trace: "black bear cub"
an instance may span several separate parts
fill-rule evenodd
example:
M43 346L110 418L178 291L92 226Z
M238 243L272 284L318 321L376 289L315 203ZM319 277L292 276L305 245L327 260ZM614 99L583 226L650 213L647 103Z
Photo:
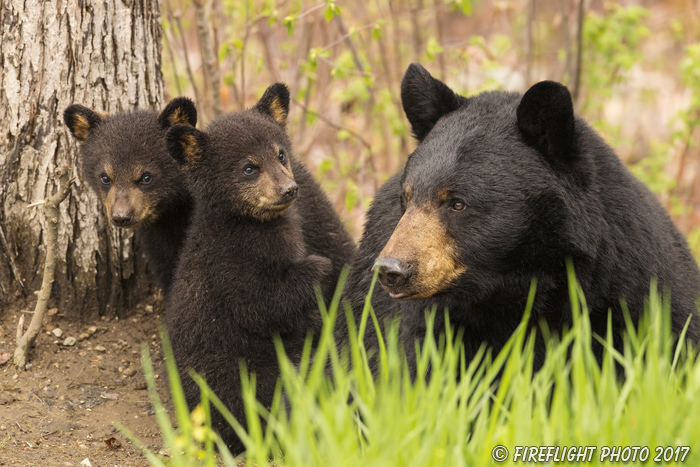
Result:
M546 81L534 85L525 93L487 92L468 98L458 95L416 63L409 67L402 81L402 104L419 144L402 170L380 188L369 211L349 282L349 294L358 309L374 267L384 290L375 289L375 309L385 316L401 311L401 333L411 353L414 340L425 336L424 309L437 306L436 332L442 332L443 309L448 308L451 323L463 329L467 357L473 356L484 342L498 351L521 322L532 277L538 280L531 325L545 320L550 330L560 331L573 321L568 296L566 261L570 258L587 300L593 333L606 336L608 309L612 310L613 338L619 349L625 327L622 300L636 322L654 277L660 288L670 291L672 330L678 334L691 316L687 337L696 343L700 337L700 319L696 304L700 291L700 273L685 241L653 194L626 169L610 147L574 112L570 94L562 84ZM545 347L540 339L536 348L536 364L541 365ZM600 358L604 348L595 340L593 349Z
M71 132L81 143L82 172L91 187L99 193L110 220L116 227L138 229L137 237L146 254L149 266L159 286L167 294L191 213L192 202L179 167L168 154L165 139L167 129L176 124L196 125L197 117L196 109L192 101L186 98L176 98L159 114L153 111L137 111L104 116L81 105L73 104L64 111L64 120Z
M200 390L187 373L190 368L204 375L209 385L244 426L246 418L241 394L240 363L244 363L248 371L256 374L256 398L267 407L271 403L279 372L273 338L279 335L288 355L294 360L298 359L308 333L317 331L322 323L313 286L320 284L326 297L330 297L344 263L349 263L354 246L325 195L304 166L293 157L285 126L289 105L289 91L284 84L278 83L268 88L259 102L252 109L223 116L212 122L204 132L188 126L176 125L167 134L169 152L184 168L195 205L191 227L184 245L166 307L166 323L190 408L199 402ZM244 446L222 417L216 413L212 415L214 427L233 452L241 452Z

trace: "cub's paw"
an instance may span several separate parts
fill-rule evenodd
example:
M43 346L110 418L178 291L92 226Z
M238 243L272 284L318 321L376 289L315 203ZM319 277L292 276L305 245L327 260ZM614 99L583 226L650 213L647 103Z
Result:
M317 273L319 277L323 277L331 273L333 266L331 261L329 258L313 254L307 256L304 261L306 265Z

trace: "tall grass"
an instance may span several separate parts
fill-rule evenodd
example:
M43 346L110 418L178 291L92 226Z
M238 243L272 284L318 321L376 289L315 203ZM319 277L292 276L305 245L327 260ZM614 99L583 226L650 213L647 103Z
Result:
M154 466L238 465L242 460L233 457L208 426L210 410L222 410L246 443L246 458L251 465L343 466L434 465L470 466L496 464L491 455L497 445L511 452L506 463L511 464L517 446L594 446L589 464L598 465L605 447L648 447L648 464L657 454L657 447L691 446L688 454L676 449L687 465L700 465L700 369L695 350L671 334L669 301L659 296L653 283L644 315L637 327L629 325L621 353L612 347L612 335L592 336L588 312L580 289L571 273L570 280L573 326L558 337L548 337L546 359L540 371L533 372L534 332L525 327L535 292L534 284L520 326L497 356L483 347L475 360L465 361L461 333L448 326L438 340L431 336L435 310L427 314L428 333L415 358L419 376L430 370L430 378L411 379L395 323L387 327L375 354L364 347L362 337L367 327L379 324L368 300L358 324L349 318L350 346L338 350L333 339L332 328L338 312L352 313L341 304L337 293L329 308L321 307L325 325L315 355L309 346L299 366L292 365L280 345L281 376L278 396L269 413L255 401L255 375L244 377L243 392L247 405L247 434L197 375L193 375L202 388L202 404L191 413L187 411L166 334L162 334L178 428L174 429L157 393L148 349L143 348L143 366L169 458L164 458L146 449L125 428L121 428L143 451ZM599 365L590 347L593 339L599 339L608 350ZM369 362L376 357L377 375L372 377ZM324 371L330 361L330 376ZM622 379L616 367L625 372Z

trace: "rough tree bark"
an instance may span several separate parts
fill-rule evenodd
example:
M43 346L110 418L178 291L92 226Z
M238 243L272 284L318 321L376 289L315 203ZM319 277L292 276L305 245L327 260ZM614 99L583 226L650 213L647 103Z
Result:
M28 204L48 197L55 167L67 165L76 181L67 200L60 207L56 277L51 302L70 318L83 319L105 314L120 314L145 296L149 289L143 257L136 249L132 232L110 227L98 197L82 179L76 143L61 120L63 110L74 102L108 113L136 108L161 108L163 98L163 81L161 71L161 28L158 0L58 0L0 0L0 177L0 228L4 241L0 243L0 309L8 309L14 303L32 304L41 281L45 251L42 241L43 216L35 209L27 209Z

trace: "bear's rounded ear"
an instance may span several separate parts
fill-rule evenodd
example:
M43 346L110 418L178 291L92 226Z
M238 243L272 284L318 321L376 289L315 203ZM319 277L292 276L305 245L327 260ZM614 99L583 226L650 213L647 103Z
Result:
M103 121L103 117L96 112L88 108L78 104L74 104L65 109L63 116L64 122L76 139L81 142L84 142L92 131L100 125Z
M455 93L444 83L432 77L424 67L417 63L411 63L408 68L402 80L401 87L401 99L404 110L412 128L413 134L419 142L423 140L441 117L453 111L466 104L468 99Z
M571 158L574 134L574 123L575 119L571 96L567 88L562 84L551 81L543 81L532 86L523 96L516 112L518 125L526 143L541 152L551 161L558 161L565 162Z
M172 126L179 124L183 124L187 125L196 126L197 120L197 112L196 107L193 101L186 97L179 97L170 101L170 103L162 110L158 116L158 121L162 129L166 130Z
M183 124L176 124L169 129L166 136L167 147L170 154L183 168L188 169L195 167L200 162L205 150L207 138L206 134L192 126Z
M276 122L284 127L286 124L286 120L289 112L290 98L289 88L283 83L275 83L266 89L263 95L255 106L258 111L273 118Z

